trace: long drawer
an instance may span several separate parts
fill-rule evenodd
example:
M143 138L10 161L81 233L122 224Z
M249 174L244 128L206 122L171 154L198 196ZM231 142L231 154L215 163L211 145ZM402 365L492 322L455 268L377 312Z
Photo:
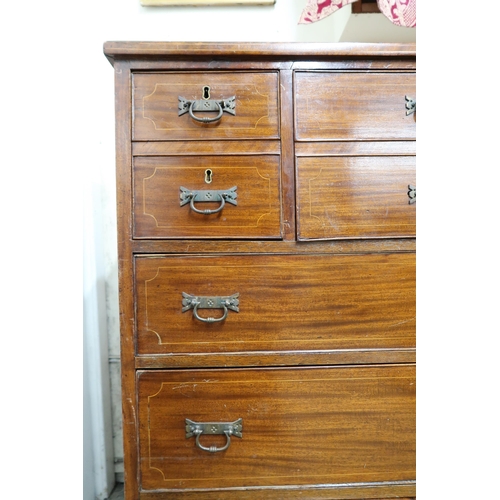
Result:
M142 490L200 489L250 487L325 485L415 480L415 365L376 365L363 367L264 369L169 371L140 371L137 376L138 382L140 481Z
M137 309L136 346L138 354L211 353L254 351L280 351L320 349L406 348L415 346L415 254L388 254L344 255L319 254L299 255L140 256L135 258L135 284Z
M330 72L295 72L295 129L296 139L300 141L367 140L414 140L416 136L415 113L411 113L407 108L412 100L416 100L416 81L414 73L387 72L383 73L349 72L342 73Z
M242 72L199 72L135 73L133 77L133 140L139 141L152 140L164 141L181 140L268 139L279 138L278 97L278 72ZM234 110L220 103L231 100Z
M135 157L133 166L134 198L134 238L234 238L277 239L281 237L280 168L280 155L237 155L217 156L194 155L190 156L165 156Z
M416 167L415 156L372 156L334 157L297 157L298 238L302 240L313 239L336 239L357 238L416 237Z

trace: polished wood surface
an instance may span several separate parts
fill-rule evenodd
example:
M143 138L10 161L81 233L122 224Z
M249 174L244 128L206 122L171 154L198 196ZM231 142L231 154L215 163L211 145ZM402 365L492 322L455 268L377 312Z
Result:
M133 166L134 184L134 236L144 238L225 238L229 237L242 238L281 238L280 181L280 159L279 155L269 156L197 156L153 157L136 157ZM180 187L193 191L229 190L236 187L236 205L226 202L222 210L211 214L199 214L191 208L190 203L180 206ZM194 202L195 210L218 210L222 201Z
M325 484L411 480L415 475L415 369L413 365L390 366L275 369L139 372L139 433L141 460L141 485L143 490L190 488L215 488ZM233 422L242 417L243 423L242 438L232 437L229 449L211 454L196 447L195 438L185 439L185 418L198 422ZM214 445L221 447L227 442L225 436L201 436L200 443L207 447Z
M408 140L415 139L416 133L415 115L406 116L405 96L416 98L416 81L414 73L375 73L295 72L295 131L296 139L301 141L316 140L348 140L354 138L358 140Z
M256 498L263 500L305 499L312 500L415 500L415 481L400 481L398 482L387 482L367 484L319 485L257 488L250 487L227 490L216 489L212 490L178 490L166 493L162 491L141 491L140 496L141 500L197 500L201 498L205 500L252 500Z
M117 59L122 59L160 58L163 66L172 58L184 57L191 61L196 61L200 56L211 59L223 56L225 60L237 61L250 57L262 60L272 57L279 60L284 60L293 57L303 60L313 59L328 60L339 58L343 59L364 57L372 59L381 59L389 57L393 60L402 57L415 61L416 53L416 43L315 43L247 42L243 43L223 42L160 42L109 41L104 43L103 48L104 54L113 62Z
M284 351L308 349L378 348L415 347L415 256L411 254L373 254L369 255L323 255L297 256L265 255L196 256L137 257L135 265L137 298L137 349L139 354L156 353L259 351ZM229 311L226 320L216 323L205 323L193 317L193 311L182 312L182 292L197 296L229 296L239 292L239 312ZM221 318L223 310L199 309L199 316Z
M278 72L233 72L171 73L134 74L134 117L133 140L186 140L251 139L279 138L278 103ZM210 86L210 100L222 100L235 96L236 101L235 115L224 112L220 120L210 123L201 123L192 119L188 113L178 117L178 98L182 97L188 100L202 100L204 86ZM201 113L196 112L195 116L213 118L217 113Z
M263 254L267 253L280 254L286 253L309 254L324 252L331 254L356 253L416 252L416 242L414 238L386 238L388 239L340 240L318 240L298 241L294 240L286 241L262 240L199 240L192 239L163 241L151 239L147 240L137 239L132 242L133 253L163 253L167 252L199 254L226 253L254 253Z
M325 142L301 142L295 143L295 153L296 157L305 156L309 157L318 156L416 156L416 141L361 141L363 142L351 141L333 142L329 141Z
M196 353L167 353L137 354L135 363L136 369L171 368L190 368L195 365L202 368L236 367L289 366L320 365L340 365L359 364L416 363L416 347L409 348L385 348L325 349L283 350L265 351L261 350L251 351Z
M416 185L416 173L415 156L379 157L375 156L369 157L358 156L356 157L301 157L297 159L298 238L302 240L313 239L327 239L399 237L416 237L416 203L409 204L408 185Z
M327 44L159 42L107 42L103 51L115 68L118 237L125 500L155 500L412 499L416 496L414 407L415 339L415 256L414 205L403 207L399 189L415 166L415 116L405 116L404 94L414 98L415 44ZM231 417L232 411L244 412L244 439L233 438L230 448L221 454L201 452L184 434L184 418L218 420ZM216 173L211 188L238 186L238 206L226 205L219 215L205 217L179 205L179 186L204 190L206 169ZM192 310L182 313L182 292L204 295L240 294L240 312L230 311L224 322L207 324L193 318ZM203 124L178 113L178 98L199 99L204 85L210 86L213 100L237 95L236 116L225 114L216 124ZM199 309L199 315L217 316L221 310Z
M124 471L124 488L126 500L137 498L138 482L135 465L138 461L137 422L135 399L136 387L135 382L134 324L128 319L134 316L134 298L130 291L133 285L133 269L131 265L132 241L130 229L132 225L132 188L130 180L131 176L131 160L130 135L132 120L132 111L129 105L131 92L131 72L129 64L118 61L115 64L115 89L116 111L115 125L116 129L116 166L117 188L116 192L117 208L117 234L120 335L120 353L121 375L123 443L123 449L125 466Z
M215 155L219 156L224 155L279 155L281 151L281 144L279 140L265 140L245 141L243 147L241 141L232 141L217 140L213 141L201 141L191 142L187 144L185 141L154 142L132 142L132 151L134 156L152 156Z

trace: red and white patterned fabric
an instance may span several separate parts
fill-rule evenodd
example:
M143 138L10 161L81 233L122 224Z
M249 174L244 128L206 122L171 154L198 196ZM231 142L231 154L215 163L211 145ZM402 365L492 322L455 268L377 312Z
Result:
M307 0L306 6L303 11L299 20L299 24L307 24L319 21L348 4L358 0Z
M416 27L416 0L376 0L380 11L394 24L400 26L414 28Z
M382 14L390 20L394 24L398 26L416 28L416 0L377 0L378 7ZM299 24L307 24L319 21L343 7L358 0L307 0L306 6L300 16Z

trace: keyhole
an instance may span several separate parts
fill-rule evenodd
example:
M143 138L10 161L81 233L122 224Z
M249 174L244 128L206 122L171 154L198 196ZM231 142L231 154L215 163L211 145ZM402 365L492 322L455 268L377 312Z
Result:
M205 172L205 182L208 184L212 182L213 173L212 170L208 169Z
M208 86L204 86L202 90L202 98L206 100L208 100L210 97L210 87Z

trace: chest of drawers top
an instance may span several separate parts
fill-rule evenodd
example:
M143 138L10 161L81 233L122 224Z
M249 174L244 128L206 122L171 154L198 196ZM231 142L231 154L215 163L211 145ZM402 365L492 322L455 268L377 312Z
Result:
M415 43L327 43L273 42L185 42L109 41L104 43L104 53L111 63L116 59L130 60L135 59L177 59L186 58L191 60L207 58L211 59L220 57L239 60L247 59L300 60L320 59L329 60L336 58L343 60L359 57L393 58L398 57L415 59L416 47Z

